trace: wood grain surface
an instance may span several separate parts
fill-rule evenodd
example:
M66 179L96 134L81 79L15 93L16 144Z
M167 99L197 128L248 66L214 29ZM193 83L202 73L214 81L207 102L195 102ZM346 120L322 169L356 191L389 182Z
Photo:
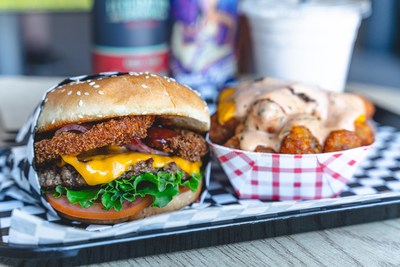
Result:
M400 266L400 219L394 219L385 221L344 227L266 239L223 245L219 246L144 257L86 265L88 266L181 266ZM70 258L57 260L37 261L0 258L0 266L73 266L85 264L88 258L95 260L101 255L92 255L88 253L74 258Z

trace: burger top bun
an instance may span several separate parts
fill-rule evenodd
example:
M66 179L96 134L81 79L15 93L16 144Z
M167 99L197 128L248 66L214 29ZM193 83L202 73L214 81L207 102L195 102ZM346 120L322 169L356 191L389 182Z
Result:
M56 129L70 123L82 123L129 115L159 115L171 119L173 124L199 132L204 132L208 131L210 124L209 112L206 104L196 92L170 78L147 73L139 74L134 73L119 76L103 77L91 80L76 81L58 87L48 92L44 101L41 113L39 116L36 129L38 133Z

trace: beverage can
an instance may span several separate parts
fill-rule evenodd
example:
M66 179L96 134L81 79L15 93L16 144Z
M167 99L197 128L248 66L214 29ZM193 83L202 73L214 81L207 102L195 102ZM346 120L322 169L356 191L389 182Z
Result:
M172 14L171 59L171 69L172 73L177 80L192 87L200 92L204 98L212 98L217 94L217 90L234 77L236 70L235 46L234 48L237 20L237 0L172 0L171 4Z
M170 4L169 0L95 0L93 7L93 31L94 45L92 55L94 72L115 71L147 71L160 74L166 74L168 70L168 21L170 8Z

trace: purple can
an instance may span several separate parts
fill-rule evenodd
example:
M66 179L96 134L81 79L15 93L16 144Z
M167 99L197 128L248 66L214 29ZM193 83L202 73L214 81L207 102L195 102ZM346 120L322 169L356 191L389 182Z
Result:
M233 78L236 72L235 41L237 22L237 0L172 0L171 4L172 12L173 24L171 40L171 63L170 65L172 73L177 80L192 87L200 92L205 99L214 99L219 89L227 82Z

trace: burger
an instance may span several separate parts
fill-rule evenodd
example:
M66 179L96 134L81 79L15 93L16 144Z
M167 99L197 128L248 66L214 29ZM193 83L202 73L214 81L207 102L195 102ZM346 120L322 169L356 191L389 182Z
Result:
M209 130L210 122L207 105L194 91L170 78L147 73L126 73L112 76L96 76L70 82L59 86L48 92L43 101L35 130L34 141L34 164L43 196L46 200L62 218L88 223L111 224L137 219L161 213L180 209L196 201L201 191L202 180L201 171L209 152L203 135Z

